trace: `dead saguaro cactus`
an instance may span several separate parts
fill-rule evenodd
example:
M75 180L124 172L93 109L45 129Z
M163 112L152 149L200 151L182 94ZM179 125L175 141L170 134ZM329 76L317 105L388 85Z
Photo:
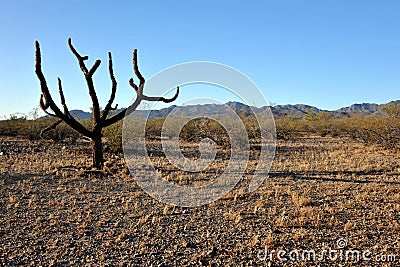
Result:
M81 134L92 140L93 158L93 167L98 169L102 168L104 160L103 156L102 137L102 130L107 127L121 120L132 112L138 107L142 100L151 101L161 101L165 103L169 103L173 101L178 97L179 91L179 86L175 95L169 99L162 97L150 97L143 94L145 80L139 71L137 59L137 50L134 48L133 57L133 69L135 74L139 80L139 85L135 84L133 78L129 79L129 84L136 92L136 99L129 107L124 109L114 116L109 117L110 110L116 110L117 106L112 107L115 98L117 87L117 82L114 75L112 57L111 52L108 53L108 65L110 78L112 82L111 93L110 97L103 111L100 110L98 98L94 86L93 79L93 75L101 64L101 60L96 60L92 67L88 68L85 63L89 56L81 56L77 51L72 44L71 38L68 38L68 44L70 49L78 61L80 68L84 75L92 102L93 122L92 128L88 129L75 119L70 113L65 100L61 79L58 77L58 89L61 101L62 111L54 101L51 95L44 75L41 66L41 54L39 42L35 41L36 55L35 71L40 83L41 91L40 106L44 112L50 116L59 118L53 128L54 128L62 121ZM53 113L49 112L49 107Z

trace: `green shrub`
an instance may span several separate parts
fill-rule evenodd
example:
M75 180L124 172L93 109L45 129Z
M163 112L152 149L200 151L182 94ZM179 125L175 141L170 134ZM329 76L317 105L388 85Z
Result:
M165 121L165 119L163 118L158 119L148 120L146 123L146 136L151 137L160 137L161 135L162 128Z
M122 133L123 121L116 122L118 123L113 124L108 127L104 128L103 132L103 136L104 136L106 140L106 144L105 149L110 151L114 153L118 153L122 152Z
M277 139L290 140L294 138L298 137L302 135L302 132L307 131L306 126L307 126L305 122L290 116L286 116L275 120L276 130L276 135Z

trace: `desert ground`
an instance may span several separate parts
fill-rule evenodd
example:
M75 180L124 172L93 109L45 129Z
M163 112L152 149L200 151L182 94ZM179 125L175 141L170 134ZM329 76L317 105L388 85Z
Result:
M251 176L251 167L241 183L221 199L208 205L191 208L176 207L158 202L144 192L129 173L122 154L105 153L106 162L103 171L91 170L90 148L86 142L62 142L30 141L13 137L1 137L0 153L0 261L2 266L400 266L400 150L389 150L373 145L365 145L346 138L309 136L278 142L274 162L266 180L258 190L248 194L245 184ZM190 183L191 176L164 164L165 160L159 153L151 153L159 173L178 183ZM216 162L207 171L222 172L230 153L222 149ZM257 156L251 157L250 166L257 164Z

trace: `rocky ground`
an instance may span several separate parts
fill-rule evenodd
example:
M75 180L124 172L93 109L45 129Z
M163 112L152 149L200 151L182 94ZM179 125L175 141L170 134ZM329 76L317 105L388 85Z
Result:
M153 199L139 188L125 165L122 155L106 154L105 168L101 172L90 170L90 151L87 143L78 144L35 142L1 137L0 156L0 259L2 266L252 266L400 266L400 168L400 151L390 151L371 146L365 146L346 139L340 139L309 137L278 144L276 157L271 171L261 188L249 195L243 183L219 200L208 205L194 208L184 208L163 204ZM155 153L152 157L160 173L173 178L179 177L180 183L190 176L177 170L160 165L160 156ZM229 157L224 157L222 149L219 163L214 166L216 170L224 168Z

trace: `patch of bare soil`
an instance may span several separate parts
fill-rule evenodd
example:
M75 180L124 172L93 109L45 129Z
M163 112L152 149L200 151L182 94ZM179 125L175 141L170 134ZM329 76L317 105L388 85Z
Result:
M107 154L104 170L98 172L90 170L90 152L87 144L55 144L2 138L0 148L0 259L2 266L188 266L400 266L400 169L399 152L358 144L346 139L310 138L278 143L276 157L270 173L263 185L254 193L247 193L246 183L257 162L257 156L252 157L246 178L236 188L221 199L208 205L194 208L182 208L163 204L153 199L140 189L127 170L122 155ZM153 153L152 158L158 171L168 179L179 184L197 185L190 175L168 165L162 153ZM222 149L218 151L216 160L208 170L217 176L225 168L230 154ZM152 150L158 151L156 143Z

